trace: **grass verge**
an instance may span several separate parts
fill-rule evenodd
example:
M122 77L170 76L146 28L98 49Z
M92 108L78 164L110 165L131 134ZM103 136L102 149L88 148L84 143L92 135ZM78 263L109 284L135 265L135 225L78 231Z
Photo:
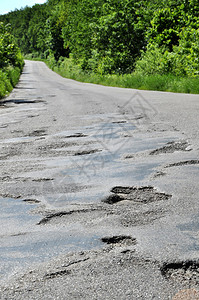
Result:
M83 82L99 84L108 86L137 89L144 90L164 91L169 92L184 93L199 94L199 76L195 77L180 77L169 74L161 75L150 75L144 76L139 74L131 73L133 74L116 75L118 74L108 75L102 75L92 72L85 72L77 65L73 63L72 59L68 58L61 58L57 63L53 57L49 57L51 58L45 60L41 59L33 59L44 61L52 70L56 72L60 75L66 78L72 79ZM29 59L31 57L26 57Z
M0 99L8 95L12 90L14 86L18 83L21 73L20 69L17 67L10 67L3 70L0 70Z

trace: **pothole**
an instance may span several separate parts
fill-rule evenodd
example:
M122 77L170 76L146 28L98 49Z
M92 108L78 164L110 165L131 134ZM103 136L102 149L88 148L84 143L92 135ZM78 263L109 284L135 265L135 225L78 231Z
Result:
M135 238L133 238L130 236L122 235L117 236L105 237L101 238L101 240L102 242L108 244L116 244L131 245L135 245L137 243Z
M189 160L185 161L182 161L170 164L164 167L166 168L179 166L194 165L199 164L199 160Z
M27 136L31 137L42 136L46 135L46 130L42 129L37 129L39 130L35 130L29 133Z
M32 179L33 182L41 182L52 181L55 179L51 178L38 178L36 179Z
M24 202L31 204L36 204L40 203L40 201L36 199L23 199L23 203Z
M79 264L88 260L89 260L89 257L79 260L73 261L67 264L68 265L63 265L63 267L64 269L56 271L56 272L49 273L44 276L44 279L50 279L54 278L71 274L72 271L67 269L69 268L69 267L76 264Z
M132 201L138 203L148 203L158 201L167 200L171 198L173 196L168 194L159 192L153 187L149 186L137 187L129 187L117 186L113 188L112 187L111 191L113 194L109 196L102 200L102 202L104 202L108 204L113 204L126 200Z
M86 137L88 136L82 133L74 133L76 134L73 134L69 135L63 137L65 138L75 138Z
M153 178L157 178L163 176L167 175L166 174L165 172L159 171L155 173L153 177Z
M179 262L166 263L161 267L161 271L162 275L168 279L179 282L183 284L193 284L198 285L199 283L199 261L196 261L189 260L185 261Z
M96 211L97 210L99 209L96 208L91 208L87 209L79 209L67 211L63 211L52 213L51 213L47 215L36 224L39 225L44 225L48 223L53 219L57 218L61 218L65 216L68 216L74 214L83 214Z
M85 155L92 154L103 151L98 149L93 149L91 150L86 150L75 152L74 155L75 156Z
M175 142L173 141L174 142L169 142L164 146L160 148L154 150L149 153L151 155L156 155L164 153L173 153L177 151L188 151L192 150L189 148L188 149L189 145L186 141Z
M104 202L108 204L114 204L121 201L125 200L125 198L116 194L112 194L114 195L111 195L102 200L102 202Z
M27 104L38 103L45 102L44 100L36 99L38 100L34 100L18 99L9 99L11 100L7 100L1 101L1 105L7 104L7 103L22 104Z
M114 121L111 123L116 124L128 123L127 122L126 120L119 120L121 121L117 120L119 121Z

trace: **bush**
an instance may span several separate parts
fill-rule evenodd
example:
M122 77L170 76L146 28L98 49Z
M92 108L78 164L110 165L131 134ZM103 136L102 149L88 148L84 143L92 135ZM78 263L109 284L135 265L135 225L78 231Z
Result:
M10 82L13 87L17 84L21 73L19 68L17 67L15 68L9 68L8 71L8 77L10 80Z
M178 76L186 76L191 77L199 75L199 29L189 27L183 29L180 34L179 46L174 46L172 52L170 52L163 47L160 47L156 44L148 44L146 52L143 52L141 58L136 62L135 71L137 74L150 75L157 74L161 75L166 74L172 74Z
M141 57L136 63L135 69L135 73L139 74L148 75L157 74L161 75L172 72L171 71L171 58L168 51L164 51L166 50L162 47L161 49L157 44L148 44L146 52L142 52L142 56Z
M1 98L8 94L17 83L24 64L23 58L21 53L19 49L14 40L14 38L9 32L9 26L4 26L4 24L0 22L0 98Z
M184 76L190 76L190 77L199 75L199 29L196 29L188 27L189 28L184 28L180 35L180 37L179 46L174 47L173 64L173 73L177 75Z
M6 73L1 71L0 69L0 98L4 97L4 96L10 92L11 92L12 88L13 88L11 83Z

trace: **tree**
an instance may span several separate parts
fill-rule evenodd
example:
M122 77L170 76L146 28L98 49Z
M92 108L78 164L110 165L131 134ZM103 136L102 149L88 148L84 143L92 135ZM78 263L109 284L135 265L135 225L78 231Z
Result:
M14 38L10 33L10 26L8 25L5 26L3 23L0 23L0 69L4 69L9 66L17 67L20 69L21 69L23 65L23 61L21 53L16 43L15 42Z
M140 50L144 47L146 43L144 35L145 28L142 3L137 1L127 0L118 1L107 0L104 4L100 18L93 25L94 31L94 35L92 39L93 47L98 52L98 68L101 64L102 71L106 73L110 73L114 72L119 73L130 72L133 70L135 61L140 54Z

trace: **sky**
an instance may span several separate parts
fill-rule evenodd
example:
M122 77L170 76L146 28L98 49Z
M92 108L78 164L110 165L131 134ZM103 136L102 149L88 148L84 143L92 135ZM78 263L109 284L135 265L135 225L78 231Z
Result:
M35 4L42 4L46 2L48 0L0 0L0 14L4 14L9 12L12 11L14 11L17 7L17 9L21 9L22 7L29 6L33 6Z

